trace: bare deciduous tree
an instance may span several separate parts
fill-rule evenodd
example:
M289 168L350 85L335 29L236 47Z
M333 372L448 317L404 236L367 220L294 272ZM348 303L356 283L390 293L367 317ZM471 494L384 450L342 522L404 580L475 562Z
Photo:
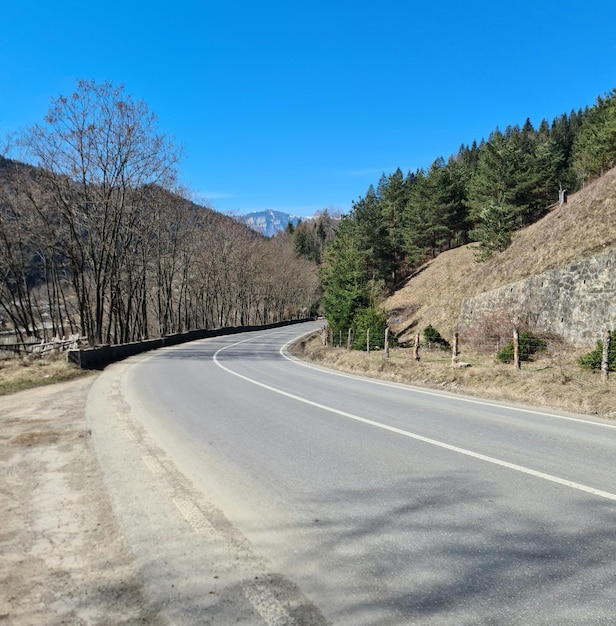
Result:
M170 138L157 132L156 119L143 103L134 101L110 83L79 81L74 95L54 99L43 126L34 126L21 139L25 159L38 164L39 168L0 159L0 307L18 333L38 337L48 330L61 336L78 330L93 343L122 343L194 329L269 323L307 313L317 292L315 265L295 255L292 238L281 236L268 240L228 217L188 201L177 189L176 171L179 155Z
M131 298L137 295L125 281L136 278L130 263L140 243L137 226L142 213L149 210L143 199L145 191L151 184L170 189L175 184L178 153L169 137L158 133L156 118L142 101L135 102L120 88L106 82L101 84L83 80L78 82L76 91L69 97L60 96L53 101L43 126L34 126L21 142L44 172L58 213L58 221L63 233L72 284L78 304L82 330L94 344L134 338L135 328L126 327L133 313Z

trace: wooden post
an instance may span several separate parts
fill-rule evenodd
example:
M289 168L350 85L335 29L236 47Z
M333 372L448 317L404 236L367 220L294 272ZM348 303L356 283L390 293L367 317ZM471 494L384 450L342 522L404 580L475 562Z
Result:
M601 361L601 376L604 381L608 381L609 362L609 358L610 336L611 334L609 330L605 330L603 334L602 363Z
M452 364L453 366L457 365L458 361L458 357L459 351L458 353L459 334L456 332L453 337L452 358Z
M419 353L420 343L420 335L416 333L415 338L415 343L413 351L413 359L417 361L421 360L420 359Z
M519 332L517 328L513 332L513 338L514 360L514 365L515 369L520 370L521 368L520 362L519 345Z
M370 352L370 328L368 328L366 332L367 354L368 353Z
M347 351L350 351L351 347L352 331L352 329L350 328L348 329L347 346Z
M385 332L385 339L384 344L385 358L389 358L389 327L386 327Z

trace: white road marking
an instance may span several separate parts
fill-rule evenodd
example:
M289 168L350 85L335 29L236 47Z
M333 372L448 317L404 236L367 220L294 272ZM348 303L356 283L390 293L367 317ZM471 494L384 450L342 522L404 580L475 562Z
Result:
M163 467L156 457L150 454L142 455L142 461L151 472L153 474L161 474L165 471Z
M213 527L195 504L189 500L182 498L172 498L173 502L178 509L197 534L212 534L216 532Z
M254 609L263 619L268 626L297 626L295 622L281 604L264 584L252 582L242 584L243 593ZM188 499L182 498L172 498L173 502L183 516L197 534L215 535L216 531L196 505Z
M604 422L591 421L587 419L567 416L548 412L544 412L534 409L511 405L506 405L465 396L444 393L398 383L370 378L337 371L307 363L291 356L287 352L288 346L297 339L293 339L279 349L282 357L292 362L305 367L330 374L336 376L358 380L368 381L372 384L399 389L411 389L413 393L421 394L436 397L444 397L458 401L489 407L498 408L505 408L508 410L536 415L544 416L567 421L577 422L589 425L611 429L616 429L616 424Z
M218 358L220 352L250 340L245 340L231 344L220 349L213 355L213 360L217 366L234 376L273 392L314 407L323 410L384 430L479 460L529 475L567 487L610 500L616 501L616 494L604 491L542 472L485 455L401 429L330 407L276 388L233 371L222 364Z
M268 626L295 626L297 623L289 614L264 584L250 584L243 586L243 591L245 596L251 604L257 613L259 613Z

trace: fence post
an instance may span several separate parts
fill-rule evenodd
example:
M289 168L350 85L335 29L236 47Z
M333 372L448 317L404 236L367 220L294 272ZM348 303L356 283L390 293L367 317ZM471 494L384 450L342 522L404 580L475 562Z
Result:
M350 351L351 347L352 333L352 329L350 328L348 329L347 346L347 351Z
M388 358L389 356L389 327L386 327L385 332L385 339L384 343L385 357Z
M419 353L420 343L420 335L416 333L415 338L415 343L413 351L413 359L417 361L421 360L420 359Z
M458 363L458 354L459 354L458 350L459 334L455 332L453 337L452 356L452 365L456 366L455 365Z
M514 360L514 365L515 369L520 370L521 368L520 362L519 345L519 332L516 327L513 331L513 338Z
M610 336L611 334L609 330L605 330L603 334L602 363L601 361L601 376L604 381L608 381L609 362L609 358Z
M367 354L368 353L370 352L370 328L368 328L366 332Z

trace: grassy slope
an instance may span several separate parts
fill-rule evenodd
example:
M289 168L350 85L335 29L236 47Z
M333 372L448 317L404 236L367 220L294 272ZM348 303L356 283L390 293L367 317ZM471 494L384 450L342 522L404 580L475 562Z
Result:
M616 168L571 197L566 205L556 208L536 223L516 233L510 248L483 263L474 263L473 245L443 253L420 269L404 286L385 302L385 308L398 312L398 329L408 329L407 335L432 323L444 336L450 336L455 329L462 299L510 283L556 268L616 246Z
M67 360L65 352L57 355L44 358L37 357L0 359L0 396L10 394L28 389L70 380L81 377L93 375L94 372L81 370L75 365Z

